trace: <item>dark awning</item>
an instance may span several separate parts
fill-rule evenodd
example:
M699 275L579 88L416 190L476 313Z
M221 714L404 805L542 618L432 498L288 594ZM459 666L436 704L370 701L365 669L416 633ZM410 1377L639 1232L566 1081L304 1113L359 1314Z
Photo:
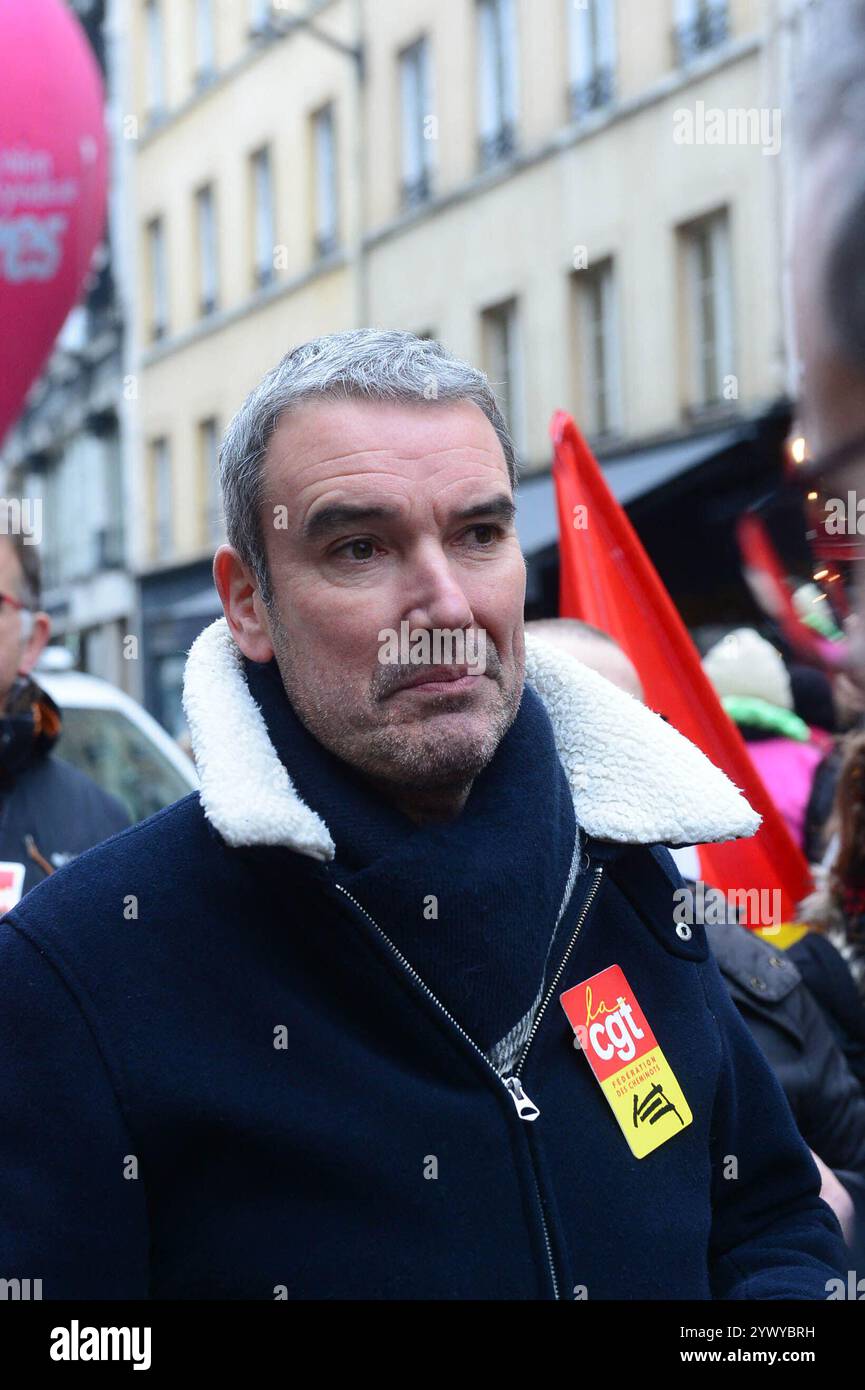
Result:
M616 499L624 506L648 494L738 443L748 425L734 427L601 460L604 475ZM554 486L551 472L538 475L530 475L521 482L516 493L517 508L516 525L523 553L529 556L558 542L558 526Z

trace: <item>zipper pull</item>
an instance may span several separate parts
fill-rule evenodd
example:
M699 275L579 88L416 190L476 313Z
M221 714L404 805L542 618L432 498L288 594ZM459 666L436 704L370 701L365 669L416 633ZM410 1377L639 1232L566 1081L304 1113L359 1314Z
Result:
M504 1084L510 1093L519 1116L523 1120L528 1122L536 1120L540 1113L539 1109L526 1094L518 1076L510 1076L504 1080Z

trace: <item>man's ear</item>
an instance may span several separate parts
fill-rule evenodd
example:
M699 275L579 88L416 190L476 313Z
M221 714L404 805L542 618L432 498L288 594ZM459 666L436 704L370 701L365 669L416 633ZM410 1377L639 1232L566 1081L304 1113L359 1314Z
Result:
M22 675L29 675L36 664L49 639L51 632L51 618L45 611L39 611L31 614L31 626L29 635L23 644L18 664L18 672Z
M226 544L217 549L213 564L214 580L230 630L239 648L248 659L262 663L270 660L274 654L266 609L261 599L256 578L233 547Z

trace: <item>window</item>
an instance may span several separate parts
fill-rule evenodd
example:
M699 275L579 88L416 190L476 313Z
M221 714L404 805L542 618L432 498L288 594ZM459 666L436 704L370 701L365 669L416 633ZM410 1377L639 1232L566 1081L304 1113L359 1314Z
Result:
M691 406L699 409L719 404L724 400L725 377L733 374L732 293L727 213L720 213L686 227L682 233L685 257L685 280L688 309L690 378L688 392Z
M588 0L582 5L575 4L573 0L567 0L569 16L569 113L572 120L577 120L590 111L606 106L612 101L615 89L616 48L615 17L615 0Z
M103 426L105 432L100 441L97 490L101 505L94 508L93 516L96 526L93 535L96 550L94 569L124 568L125 546L124 521L126 510L124 503L124 487L119 430L116 418L108 417Z
M677 64L682 66L703 52L719 45L727 39L729 30L728 0L674 0L674 45Z
M168 332L168 298L166 254L164 225L162 217L157 217L148 222L147 233L150 281L150 292L151 314L150 336L152 341L158 341Z
M161 0L146 0L145 16L147 62L147 114L151 121L156 120L164 113L164 49L163 20Z
M402 208L409 209L427 200L431 194L432 141L429 137L428 119L432 114L432 103L429 41L424 37L401 52L399 58L401 113L401 174L400 197Z
M518 304L514 298L485 310L482 315L482 346L484 367L493 387L518 451L522 447L523 432L522 365L519 337Z
M23 496L41 496L44 516L62 517L64 500L60 484L61 458L53 451L48 451L36 460L36 471L27 475ZM42 592L48 592L62 585L66 578L64 561L70 527L49 526L44 528L43 540L39 547L39 553L42 566Z
M617 291L613 261L609 259L588 270L576 272L573 279L577 297L578 357L580 376L580 395L584 405L586 433L594 437L617 433L622 427Z
M167 439L159 438L152 443L152 488L153 506L152 555L155 560L169 558L172 549L173 533L172 483L169 444Z
M210 417L200 422L198 430L199 459L201 483L201 496L203 500L202 527L202 537L204 545L221 543L224 533L223 516L219 480L219 427L216 417Z
M272 28L273 12L272 0L248 0L250 34L254 36L265 34Z
M251 157L253 202L253 278L255 286L264 286L274 278L274 262L275 232L273 186L270 150L265 146Z
M517 23L516 0L478 0L479 110L479 163L483 170L514 153L516 143L517 95L518 86L517 65Z
M313 115L313 141L315 168L315 251L318 257L323 257L335 250L338 244L336 147L334 107L331 102Z
M214 197L212 186L207 184L196 193L196 212L198 248L199 294L199 312L202 317L214 312L218 306L218 257Z
M215 39L214 16L214 0L195 0L195 41L196 63L196 81L198 85L204 85L212 79L215 71Z
M95 705L65 705L63 712L63 737L64 759L88 775L106 792L120 799L125 805L133 823L146 818L189 793L189 783L167 757L151 736L133 722L123 710ZM180 708L180 688L185 657L181 654L176 660L179 667L176 702L172 709ZM182 731L182 721L178 730L169 724L169 731L174 734ZM159 665L160 675L162 666L168 658L161 658Z

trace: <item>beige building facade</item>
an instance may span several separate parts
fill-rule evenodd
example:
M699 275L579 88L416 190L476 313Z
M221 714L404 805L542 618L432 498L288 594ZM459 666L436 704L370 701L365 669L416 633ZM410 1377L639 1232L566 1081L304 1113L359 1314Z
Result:
M142 580L142 623L158 636L151 654L164 673L145 694L170 726L184 643L214 606L206 571L220 531L215 462L221 431L247 392L290 346L317 334L361 324L403 328L439 337L454 351L485 367L502 391L526 476L549 468L549 420L557 407L571 411L603 457L632 457L640 449L701 439L757 416L783 393L788 379L780 264L783 128L771 42L779 6L771 0L328 0L269 4L252 0L125 0L131 62L124 136L133 150L132 218L137 276L132 339L135 412L134 565Z

